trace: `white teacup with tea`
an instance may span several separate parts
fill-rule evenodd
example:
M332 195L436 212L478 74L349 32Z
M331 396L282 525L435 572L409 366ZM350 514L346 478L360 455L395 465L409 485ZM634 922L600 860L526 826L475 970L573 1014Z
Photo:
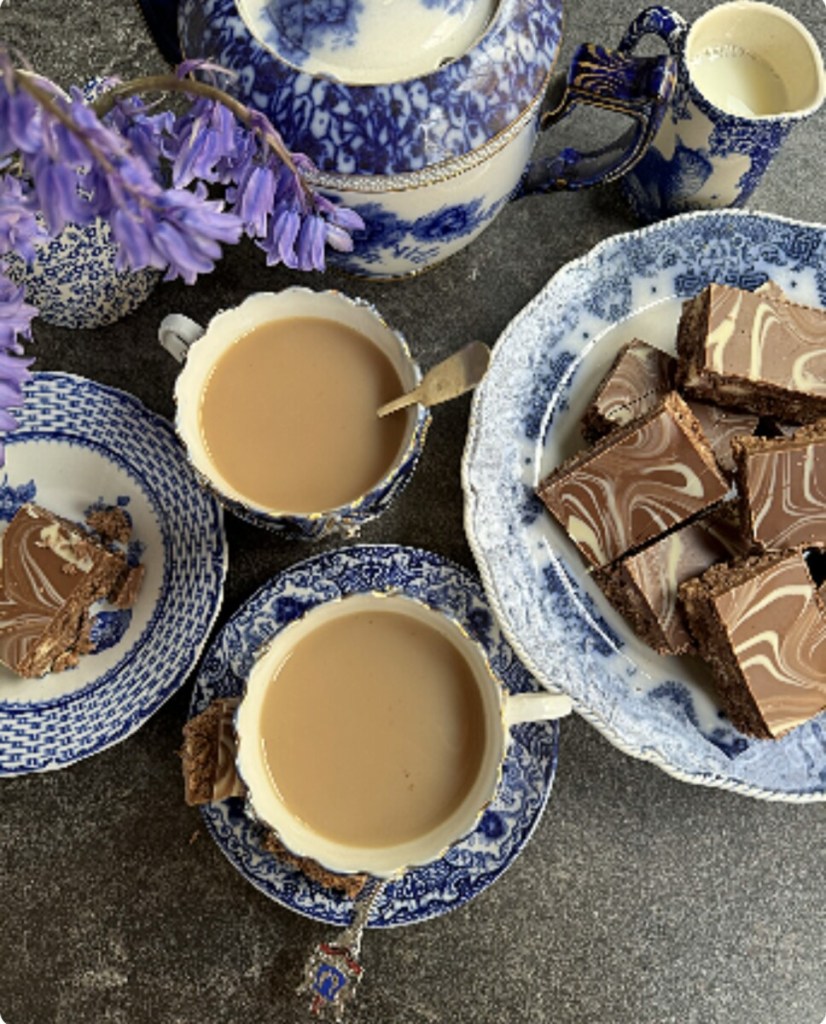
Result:
M424 442L430 414L420 406L380 420L378 407L417 385L422 376L402 336L389 327L372 305L334 291L317 292L299 286L277 292L252 294L237 307L219 312L205 328L179 313L165 317L159 329L160 342L185 364L175 384L176 428L200 477L234 513L258 525L318 536L333 530L351 532L381 512L411 476Z
M238 772L246 787L249 810L296 855L311 858L335 873L363 873L384 879L412 866L434 861L472 829L497 790L511 726L518 722L560 717L571 709L569 697L547 693L507 694L491 671L483 648L452 618L418 600L398 593L364 592L320 604L279 632L253 664L235 720Z

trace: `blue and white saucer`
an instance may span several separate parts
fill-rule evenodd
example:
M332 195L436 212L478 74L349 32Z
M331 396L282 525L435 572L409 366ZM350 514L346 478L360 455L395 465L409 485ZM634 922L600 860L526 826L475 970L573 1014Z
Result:
M490 604L520 659L548 689L568 692L576 710L624 752L656 764L680 779L769 799L804 801L826 800L826 712L778 740L754 740L736 731L719 709L709 672L696 659L660 657L637 640L591 579L580 556L533 492L538 481L581 446L580 419L620 346L635 336L672 352L682 303L713 281L753 289L772 279L792 301L826 308L826 226L801 223L774 216L726 210L688 214L609 239L559 271L503 332L495 347L487 375L475 392L463 464L466 530Z
M481 585L473 575L436 554L408 547L381 545L360 545L323 553L293 566L269 581L236 612L213 641L199 667L190 708L191 717L203 711L214 699L242 695L245 678L260 648L288 624L319 603L352 593L388 590L414 597L453 616L485 648L493 671L510 693L536 689L537 685L518 660L487 607ZM367 926L382 927L410 924L436 917L467 902L496 880L514 860L532 833L549 798L557 762L559 724L555 721L527 723L513 728L499 790L474 831L448 851L442 860L415 869L387 884L371 910ZM273 900L305 916L336 926L350 923L353 901L313 882L302 873L263 851L263 828L245 815L241 797L202 807L205 825L223 853L243 876Z
M198 484L171 425L128 394L71 374L40 372L27 383L18 429L7 437L5 466L0 470L0 531L24 502L34 501L73 521L83 522L86 511L97 504L123 506L133 522L129 557L145 566L145 578L133 609L101 608L95 616L93 632L97 650L83 657L75 668L26 681L0 668L0 776L65 767L129 736L180 687L194 666L214 622L222 600L228 558L219 504Z

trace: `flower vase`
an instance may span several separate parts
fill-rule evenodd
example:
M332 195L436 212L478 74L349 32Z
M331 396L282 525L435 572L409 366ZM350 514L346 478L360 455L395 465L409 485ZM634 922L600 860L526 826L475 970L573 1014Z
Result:
M7 272L10 278L25 288L27 302L37 307L40 320L53 325L73 329L102 327L118 321L133 311L147 299L160 278L162 272L152 267L136 271L117 269L117 247L112 238L110 226L105 220L97 219L86 226L68 225L59 234L37 246L34 259L28 267L20 257L11 254L5 258Z

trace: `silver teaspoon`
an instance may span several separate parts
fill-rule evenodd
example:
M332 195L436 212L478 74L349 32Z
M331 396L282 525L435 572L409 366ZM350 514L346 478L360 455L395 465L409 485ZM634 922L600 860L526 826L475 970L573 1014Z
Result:
M328 1013L338 1022L342 1021L346 1005L353 999L364 972L359 959L362 937L371 909L386 884L384 879L371 879L355 899L351 923L333 940L319 943L311 952L305 964L303 979L297 990L299 994L307 993L310 997L309 1009L314 1016L323 1016Z

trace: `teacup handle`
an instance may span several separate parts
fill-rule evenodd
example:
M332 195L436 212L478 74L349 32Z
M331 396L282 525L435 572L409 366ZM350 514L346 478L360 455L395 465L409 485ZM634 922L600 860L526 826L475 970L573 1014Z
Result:
M178 362L183 363L187 356L190 346L205 333L205 328L195 321L182 314L169 314L162 321L158 330L158 339L160 343Z
M677 12L664 5L652 5L639 13L628 27L617 49L621 53L630 54L643 37L647 35L657 35L666 43L671 54L678 57L682 54L689 26L685 19Z
M529 194L588 187L616 179L630 169L642 156L658 130L676 84L677 62L674 56L634 57L593 44L583 44L576 51L564 83L556 81L549 89L539 123L541 131L566 117L581 103L628 115L635 122L619 139L600 149L584 153L567 148L555 157L530 163L515 198Z
M567 694L559 694L548 692L526 692L528 693L509 694L505 695L503 711L505 724L507 728L526 722L551 720L564 717L571 713L573 707L571 699Z

